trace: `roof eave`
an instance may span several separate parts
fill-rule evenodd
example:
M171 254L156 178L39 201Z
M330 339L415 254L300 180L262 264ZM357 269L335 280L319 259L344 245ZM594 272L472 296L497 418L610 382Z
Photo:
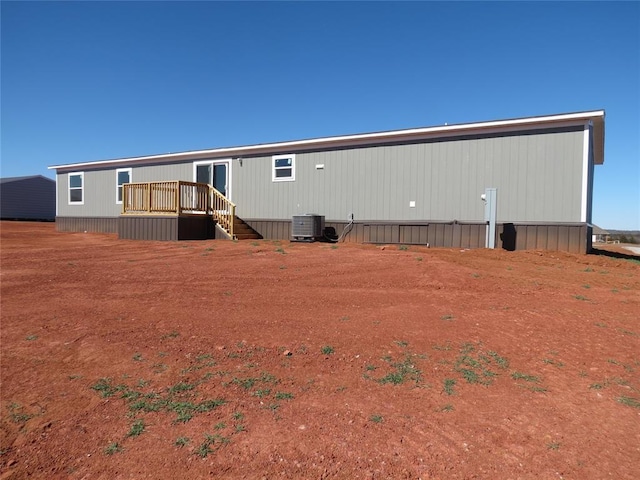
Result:
M604 110L535 117L464 124L459 124L361 134L316 138L312 139L192 151L135 157L57 165L47 167L56 170L68 170L87 167L114 167L112 166L189 161L217 157L235 157L293 152L318 148L340 148L388 142L397 142L435 138L443 138L476 133L502 131L516 131L525 128L540 128L592 121L594 128L594 162L601 165L604 160Z

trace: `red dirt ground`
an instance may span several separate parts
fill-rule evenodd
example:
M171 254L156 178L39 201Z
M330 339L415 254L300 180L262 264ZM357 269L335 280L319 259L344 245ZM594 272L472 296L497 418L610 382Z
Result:
M632 259L538 251L516 252L316 243L203 241L170 243L118 240L114 235L56 233L52 224L2 222L1 227L1 396L0 479L43 478L98 479L295 478L518 479L633 479L640 473L640 261Z

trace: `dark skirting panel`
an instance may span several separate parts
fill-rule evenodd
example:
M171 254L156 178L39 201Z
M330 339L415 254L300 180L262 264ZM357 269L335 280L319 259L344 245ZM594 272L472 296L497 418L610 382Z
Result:
M486 223L456 222L362 222L353 224L349 232L344 238L345 242L385 244L427 245L431 247L458 248L485 248ZM575 253L585 253L590 249L587 224L533 224L499 223L496 229L496 247L508 250L527 250L536 249L565 251ZM291 240L291 220L248 220L244 220L265 239L278 240ZM325 221L325 226L333 228L339 237L348 223L344 222Z
M56 230L60 232L82 232L105 233L118 233L118 217L61 217L57 216L55 221L56 225Z
M124 215L119 218L118 227L118 234L120 239L154 240L168 241L187 240L202 240L214 238L214 224L211 218L206 216L134 216Z

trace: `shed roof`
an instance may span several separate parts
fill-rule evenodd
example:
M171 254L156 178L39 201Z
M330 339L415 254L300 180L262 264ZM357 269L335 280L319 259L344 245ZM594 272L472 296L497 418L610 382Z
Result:
M300 140L189 151L67 164L53 165L48 168L66 170L87 167L125 166L151 162L164 163L194 160L225 156L236 157L266 154L287 153L318 148L324 149L367 146L388 142L404 142L452 137L464 135L513 132L585 124L592 122L594 133L594 164L604 163L604 110L591 111L511 119L418 128L316 138Z
M39 178L37 179L42 179L55 183L55 180L45 177L41 175L34 175L30 176L8 177L0 178L0 184L3 184L13 182L21 181Z

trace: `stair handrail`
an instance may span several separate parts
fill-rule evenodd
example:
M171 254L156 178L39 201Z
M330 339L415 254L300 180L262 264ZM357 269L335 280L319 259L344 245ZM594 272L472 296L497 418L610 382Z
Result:
M236 205L232 202L224 195L212 186L210 185L209 187L211 195L211 215L223 229L227 232L231 239L235 239L234 232L234 222Z

